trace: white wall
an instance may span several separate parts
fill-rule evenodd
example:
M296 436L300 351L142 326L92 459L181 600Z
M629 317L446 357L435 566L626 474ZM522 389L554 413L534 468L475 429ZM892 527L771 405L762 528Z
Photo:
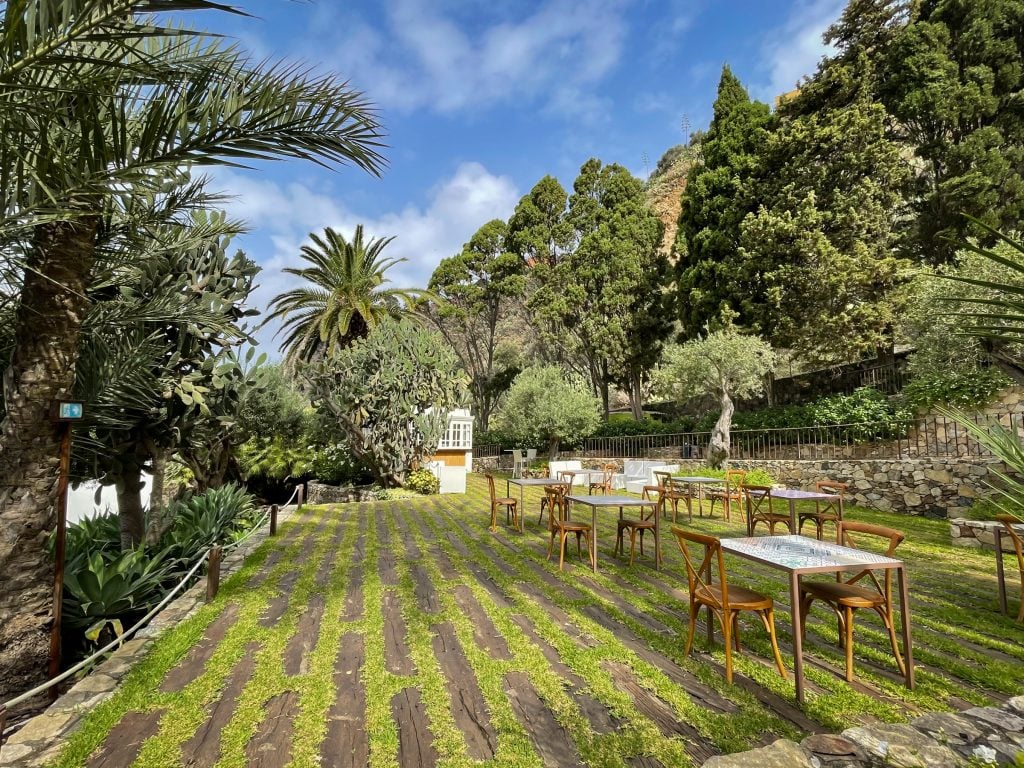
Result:
M100 492L99 504L97 504L95 495L100 483L96 481L89 481L76 486L69 487L67 501L67 524L75 523L85 517L94 515L109 510L115 513L119 510L114 486L103 486ZM151 477L147 474L143 474L143 487L141 493L143 507L149 507Z

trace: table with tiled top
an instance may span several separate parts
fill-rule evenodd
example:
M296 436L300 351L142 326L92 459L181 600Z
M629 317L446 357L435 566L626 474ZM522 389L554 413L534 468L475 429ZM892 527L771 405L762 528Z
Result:
M904 563L900 560L873 553L797 535L721 538L722 551L787 572L789 576L793 637L794 669L797 701L802 702L804 697L802 645L802 626L799 608L801 577L807 574L891 569L896 571L899 591L903 648L906 666L905 683L908 689L914 688L914 675L907 582Z

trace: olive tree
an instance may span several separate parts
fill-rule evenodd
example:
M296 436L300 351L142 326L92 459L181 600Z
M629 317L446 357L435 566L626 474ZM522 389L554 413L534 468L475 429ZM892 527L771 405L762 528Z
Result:
M458 358L437 333L427 331L411 321L385 319L374 326L367 336L318 363L308 365L303 372L310 385L315 407L335 420L347 438L353 454L369 468L384 487L401 487L410 470L434 453L446 427L448 412L466 402L468 379L461 370Z
M541 366L526 369L516 377L509 390L504 404L497 415L498 427L524 443L547 445L549 461L556 459L561 442L579 440L593 433L600 424L602 407L599 399L590 393L584 381L576 375L566 373L558 366Z
M734 407L733 398L757 395L764 390L766 376L774 369L775 355L770 345L759 337L742 333L730 326L689 342L667 348L662 364L655 372L655 388L661 395L677 400L683 400L698 395L709 395L719 399L721 409L710 440L707 459L711 467L720 468L728 461L730 449L730 431Z

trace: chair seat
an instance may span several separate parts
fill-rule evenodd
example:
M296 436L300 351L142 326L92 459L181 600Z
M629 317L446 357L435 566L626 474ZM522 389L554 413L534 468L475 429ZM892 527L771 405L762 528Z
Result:
M731 500L741 500L740 494L737 492L728 492L723 489L710 489L704 494L708 498L728 498Z
M618 521L618 527L620 530L624 528L651 529L655 529L655 521L651 520L642 520L625 518Z
M494 503L505 505L514 505L518 504L518 499L509 497L502 498L497 498Z
M823 512L803 512L798 514L798 520L817 519L824 521L838 521L838 516L835 512L829 511Z
M773 598L740 586L729 585L728 591L730 609L745 610L764 610L773 607ZM720 586L700 586L694 593L695 598L700 602L705 603L709 602L716 606L721 606L722 596Z
M843 607L858 608L874 608L885 604L885 597L875 590L855 585L837 582L812 582L803 582L801 592Z
M570 521L556 522L553 527L570 532L577 532L590 531L592 526L588 523Z
M757 522L764 521L773 521L777 523L784 523L788 525L790 521L790 516L776 513L759 513L761 514L754 514L753 521Z

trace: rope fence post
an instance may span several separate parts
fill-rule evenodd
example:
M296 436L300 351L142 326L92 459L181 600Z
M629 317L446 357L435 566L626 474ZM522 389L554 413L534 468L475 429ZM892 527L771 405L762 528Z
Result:
M219 590L222 550L221 546L217 545L210 549L208 555L208 568L207 577L206 600L207 603L211 602L216 596Z
M274 503L270 508L270 521L269 534L271 537L276 536L277 532L278 514L278 506Z
M305 489L304 485L300 484L297 488L298 495L297 498L297 511L302 509L304 502L304 493Z

